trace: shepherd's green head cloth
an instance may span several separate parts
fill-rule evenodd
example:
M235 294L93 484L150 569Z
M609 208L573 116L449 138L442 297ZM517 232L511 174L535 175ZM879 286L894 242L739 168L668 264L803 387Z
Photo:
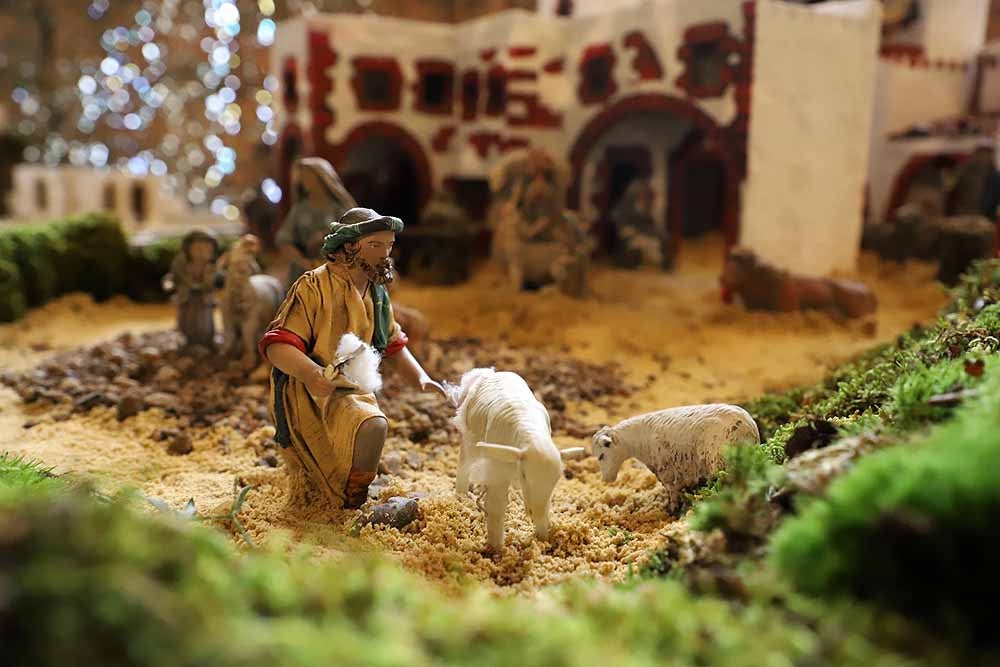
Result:
M402 220L391 216L382 216L372 209L357 207L350 209L344 213L339 222L330 223L330 234L324 237L323 251L324 255L328 255L347 242L355 241L368 234L383 231L401 232L404 227Z

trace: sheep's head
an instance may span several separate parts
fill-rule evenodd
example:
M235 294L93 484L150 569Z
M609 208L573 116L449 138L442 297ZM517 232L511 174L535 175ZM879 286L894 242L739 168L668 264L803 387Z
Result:
M616 434L610 427L604 426L593 435L591 446L591 452L598 460L604 482L611 483L616 480L621 466L626 457L623 446L616 442Z

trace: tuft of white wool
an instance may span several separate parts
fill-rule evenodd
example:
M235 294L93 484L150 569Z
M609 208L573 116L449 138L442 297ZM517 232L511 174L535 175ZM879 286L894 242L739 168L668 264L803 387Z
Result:
M612 427L603 429L594 436L592 452L599 456L602 452L608 459L602 462L602 471L606 466L613 479L623 461L633 456L647 466L665 487L672 502L678 500L682 490L716 474L724 465L724 449L730 445L750 442L759 443L759 431L751 415L740 407L726 404L708 404L670 408L629 418ZM610 438L611 447L603 447L606 438Z
M358 388L359 393L373 393L382 388L382 380L379 370L379 366L381 358L376 350L362 341L358 336L352 333L345 333L337 346L336 358L342 358L354 352L359 346L363 346L363 351L345 364L341 369L341 374Z
M448 397L453 406L457 409L462 405L472 389L479 381L495 373L493 366L488 368L475 368L470 370L463 374L457 385L446 382L442 383Z

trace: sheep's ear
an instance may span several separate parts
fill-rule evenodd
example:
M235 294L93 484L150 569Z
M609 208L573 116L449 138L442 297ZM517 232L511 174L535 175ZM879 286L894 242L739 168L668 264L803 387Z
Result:
M593 438L594 445L605 447L610 447L613 443L613 437L608 431L607 427L604 427L595 434Z

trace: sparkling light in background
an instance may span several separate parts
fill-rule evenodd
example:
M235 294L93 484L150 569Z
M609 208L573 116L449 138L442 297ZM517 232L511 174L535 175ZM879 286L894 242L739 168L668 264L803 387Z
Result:
M232 176L238 168L238 154L232 138L249 131L267 146L277 142L273 102L278 80L260 71L251 56L275 42L275 0L145 0L126 22L121 8L136 5L135 0L91 0L83 10L91 21L105 23L93 56L74 62L59 60L61 88L53 93L42 95L37 66L29 62L17 66L20 80L10 95L17 116L9 124L31 141L23 156L29 162L113 168L138 176L161 176L173 192L195 206L210 205L213 212L231 219L238 217ZM280 200L282 190L268 178L259 185L261 193L271 202ZM54 114L69 121L56 130L48 126Z

